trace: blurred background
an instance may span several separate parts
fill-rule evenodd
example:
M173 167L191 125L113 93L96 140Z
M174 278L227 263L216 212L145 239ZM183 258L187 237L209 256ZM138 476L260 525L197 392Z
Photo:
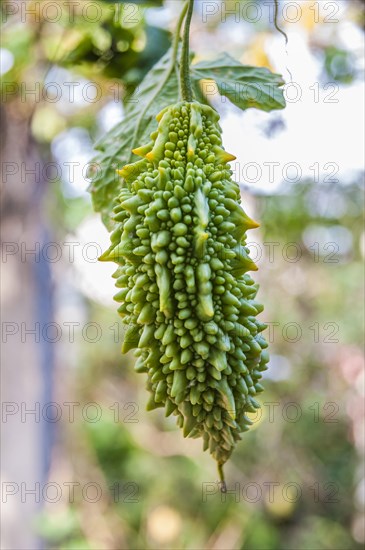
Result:
M249 235L251 254L259 266L260 300L266 307L261 319L269 324L266 336L270 343L271 362L264 379L265 391L260 397L262 407L225 468L229 491L225 497L218 491L216 465L197 440L184 440L173 419L165 419L161 410L145 413L147 398L143 376L134 372L132 355L120 356L123 331L113 300L113 266L99 264L96 259L109 243L108 233L93 210L87 189L93 177L93 143L123 118L123 102L138 96L138 84L149 69L167 51L182 2L153 0L144 3L54 2L2 2L1 74L2 234L2 509L4 549L209 549L280 550L358 549L364 546L364 478L363 263L365 247L363 224L363 182L364 2L352 0L279 2L279 22L289 42L273 27L273 2L196 1L190 42L198 60L213 58L225 50L245 64L267 67L284 76L287 109L267 114L253 109L243 113L216 93L211 99L221 116L225 147L238 158L232 165L247 210L262 226Z

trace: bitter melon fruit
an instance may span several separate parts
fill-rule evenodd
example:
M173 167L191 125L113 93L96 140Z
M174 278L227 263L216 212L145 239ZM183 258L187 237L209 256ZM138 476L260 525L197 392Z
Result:
M143 159L120 169L121 187L114 211L115 228L111 235L111 245L100 260L112 260L119 266L114 276L119 290L114 299L121 304L118 310L127 326L122 352L136 348L135 371L147 374L147 387L151 394L147 409L165 407L167 416L174 413L185 437L203 437L204 450L209 449L220 469L230 456L240 433L246 431L252 423L246 414L260 408L255 395L263 390L259 381L268 361L267 344L261 334L265 326L255 318L264 309L255 299L258 287L247 272L258 269L249 256L246 244L246 230L259 226L242 210L239 186L233 181L229 163L235 158L223 149L218 113L210 107L196 102L183 101L163 109L157 117L158 128L147 145L132 151Z

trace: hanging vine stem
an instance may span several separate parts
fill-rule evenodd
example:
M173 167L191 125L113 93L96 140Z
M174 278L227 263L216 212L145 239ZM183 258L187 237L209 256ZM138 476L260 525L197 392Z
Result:
M173 44L173 48L171 62L171 70L175 69L177 58L180 39L181 29L188 10L189 2L189 0L186 0L186 1L181 12L177 23L174 40Z
M288 43L288 39L287 35L278 25L279 5L279 0L274 0L274 25L277 31L281 33L285 38L285 42L287 46Z
M184 30L181 58L180 69L180 81L181 93L183 101L191 102L193 99L193 97L190 74L190 53L189 49L190 27L193 12L194 4L194 0L188 0L188 10L187 12Z

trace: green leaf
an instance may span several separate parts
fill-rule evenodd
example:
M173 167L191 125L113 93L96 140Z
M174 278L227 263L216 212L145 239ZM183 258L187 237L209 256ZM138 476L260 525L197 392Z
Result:
M266 68L260 67L245 66L224 52L217 60L205 61L192 65L191 70L192 79L196 81L205 80L215 80L217 87L213 85L203 87L203 91L208 99L218 91L220 95L227 97L229 100L242 110L252 107L266 111L270 111L276 109L283 109L285 104L282 87L285 83L281 76L272 72Z
M130 152L135 148L147 144L150 140L150 135L157 127L156 115L165 107L178 101L178 82L176 70L171 70L171 48L162 58L148 73L133 95L129 97L125 105L125 118L110 131L94 146L99 152L93 160L97 168L94 179L89 188L92 196L94 209L101 213L103 222L109 230L113 225L110 217L113 206L113 199L117 196L120 183L120 179L115 170L120 168L138 158Z

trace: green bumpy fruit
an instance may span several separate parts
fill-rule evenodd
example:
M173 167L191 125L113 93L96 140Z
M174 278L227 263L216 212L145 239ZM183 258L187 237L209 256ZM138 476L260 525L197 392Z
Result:
M114 210L116 226L111 236L111 247L100 259L115 261L119 266L114 276L119 290L114 299L121 304L118 310L127 326L122 353L137 347L135 371L148 374L147 388L152 393L147 408L166 407L166 415L175 414L185 437L203 437L204 450L209 449L221 468L230 456L240 433L246 431L252 423L246 414L260 408L255 396L264 389L259 382L268 362L267 345L260 333L267 327L255 318L264 309L255 299L258 287L246 272L258 269L249 257L245 239L247 230L258 226L241 208L239 186L233 180L228 163L235 158L223 149L218 114L208 106L193 102L181 102L164 109L157 117L159 125L149 144L133 151L143 159L126 166L119 172L122 177L122 188Z

